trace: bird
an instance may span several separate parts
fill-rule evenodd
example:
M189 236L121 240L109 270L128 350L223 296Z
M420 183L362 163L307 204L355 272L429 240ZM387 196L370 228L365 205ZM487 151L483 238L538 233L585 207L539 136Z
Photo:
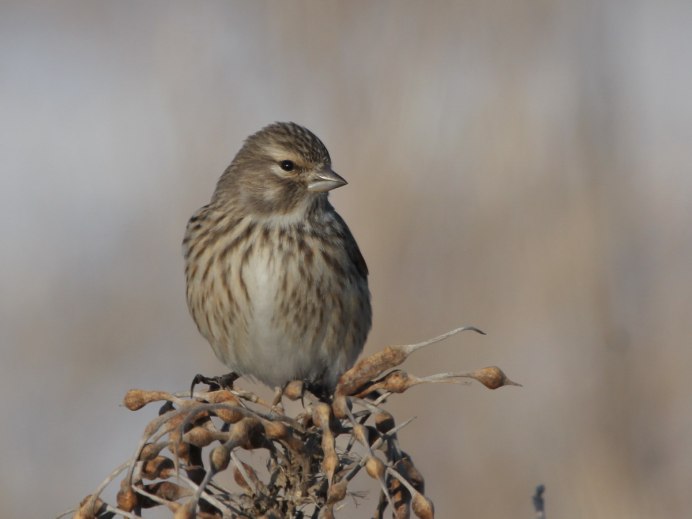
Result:
M216 356L236 376L246 376L278 389L295 380L304 381L308 387L327 394L333 391L341 374L352 366L362 351L372 323L371 295L368 286L368 267L348 226L328 200L329 192L348 183L333 170L329 152L321 140L307 128L292 122L275 122L249 136L219 179L209 203L195 212L187 224L183 245L188 308L201 334L210 344Z

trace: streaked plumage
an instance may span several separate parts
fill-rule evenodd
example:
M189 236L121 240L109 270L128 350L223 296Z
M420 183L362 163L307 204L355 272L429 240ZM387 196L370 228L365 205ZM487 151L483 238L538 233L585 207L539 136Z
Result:
M371 325L370 296L367 283L367 266L355 241L347 226L328 201L328 191L346 183L332 171L330 157L323 143L308 130L293 123L275 123L250 136L219 180L210 203L197 211L189 221L183 244L186 268L188 306L201 333L210 343L217 357L232 371L254 377L271 386L280 386L291 380L304 380L332 389L341 373L351 366L361 351Z

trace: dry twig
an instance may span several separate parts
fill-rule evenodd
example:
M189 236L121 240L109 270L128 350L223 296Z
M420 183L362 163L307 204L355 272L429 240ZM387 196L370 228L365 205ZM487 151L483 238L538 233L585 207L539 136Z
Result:
M399 445L396 433L410 421L397 427L393 417L383 407L388 395L402 392L419 383L456 382L473 378L492 390L505 385L520 385L510 381L498 367L490 367L466 373L445 373L419 378L397 369L413 352L465 330L481 331L472 327L462 327L420 344L389 347L361 360L341 377L330 403L310 399L297 416L291 417L284 413L280 394L271 405L248 391L224 390L195 393L192 398L160 391L129 390L123 401L128 409L137 410L152 402L164 402L159 416L148 424L131 459L116 469L72 514L79 519L115 517L139 518L147 508L167 507L175 518L287 518L292 517L331 518L349 493L348 485L363 468L380 489L380 499L372 517L383 517L388 506L395 517L433 518L433 503L425 496L423 478L410 457ZM242 462L239 453L259 450L266 453L266 478L257 473L264 469ZM105 503L101 497L103 490L125 471L117 497L117 506ZM294 400L301 396L300 384L290 383L282 394ZM231 474L235 487L222 477L223 473Z

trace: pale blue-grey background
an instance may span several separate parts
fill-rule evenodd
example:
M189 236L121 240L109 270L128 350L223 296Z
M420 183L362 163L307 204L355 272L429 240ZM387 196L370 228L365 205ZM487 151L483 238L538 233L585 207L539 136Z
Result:
M312 128L328 145L336 170L351 182L331 197L353 230L370 265L375 317L367 352L392 343L416 342L461 324L478 324L489 336L463 335L414 356L406 366L418 375L498 364L526 387L491 392L477 386L422 386L391 400L397 418L419 417L400 436L424 475L439 517L532 517L530 497L536 484L546 483L550 517L682 517L692 509L692 401L689 381L692 353L692 4L688 1L381 1L240 2L7 0L0 5L0 277L1 416L0 517L50 517L75 505L130 453L153 409L131 413L118 405L128 387L184 390L194 374L224 371L194 327L185 307L180 243L187 217L208 200L216 180L246 135L275 120L293 120ZM341 513L345 517L368 517L368 506Z

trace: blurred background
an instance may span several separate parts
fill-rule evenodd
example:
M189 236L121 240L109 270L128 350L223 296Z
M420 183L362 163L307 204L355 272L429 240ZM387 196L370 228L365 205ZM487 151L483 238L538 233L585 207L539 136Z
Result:
M525 387L490 391L478 385L418 387L390 400L396 419L418 418L401 433L401 441L423 473L439 517L532 517L531 496L537 484L545 483L548 517L683 517L692 510L692 395L690 384L692 321L692 4L688 1L476 1L140 2L5 0L0 7L0 349L2 467L0 471L0 517L51 517L74 506L131 453L155 406L133 414L119 404L129 387L184 391L195 373L219 374L224 371L187 314L180 243L188 217L209 199L217 179L248 134L275 120L291 120L308 126L327 144L336 170L350 181L331 198L355 234L370 267L375 320L366 353L390 344L417 342L462 324L478 325L489 335L463 334L413 356L405 367L417 376L497 365ZM370 506L359 506L339 517L369 517Z

